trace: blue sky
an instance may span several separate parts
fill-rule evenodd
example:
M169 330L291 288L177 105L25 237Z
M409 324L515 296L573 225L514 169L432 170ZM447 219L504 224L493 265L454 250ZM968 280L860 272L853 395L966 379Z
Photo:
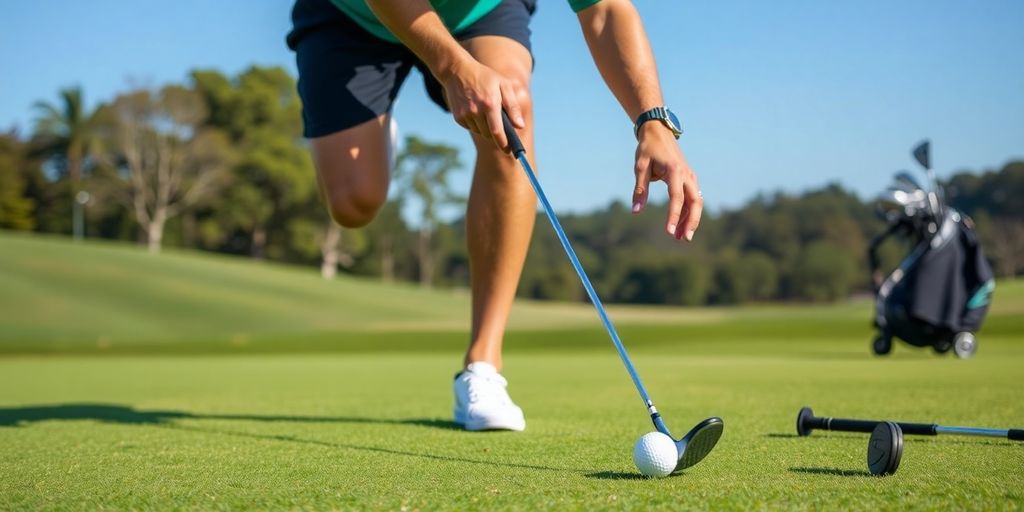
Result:
M667 103L681 115L686 131L681 145L701 180L707 204L713 209L740 205L760 191L797 191L837 181L866 197L884 188L895 170L912 167L908 149L923 136L934 140L933 158L941 176L959 169L993 169L1013 158L1024 158L1024 3L1018 0L954 1L803 0L698 2L670 0L637 0L654 47ZM253 64L296 67L283 41L289 26L290 0L69 1L9 2L0 21L0 128L30 129L33 101L55 99L59 87L80 83L90 103L108 99L127 87L183 80L192 67L214 67L233 74ZM557 210L587 211L615 199L629 201L632 184L632 158L635 145L630 122L604 86L588 54L573 13L563 0L541 0L533 25L536 66L534 81L538 160L542 180ZM473 160L469 138L424 96L419 75L406 82L396 112L401 130L462 147L467 167ZM456 184L468 187L468 167Z

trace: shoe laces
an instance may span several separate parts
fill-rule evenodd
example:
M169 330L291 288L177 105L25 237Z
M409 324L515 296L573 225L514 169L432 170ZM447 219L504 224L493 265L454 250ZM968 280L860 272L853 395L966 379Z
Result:
M470 402L491 401L504 405L511 404L511 399L506 390L507 382L501 375L496 374L475 374L467 380L468 387L467 391Z

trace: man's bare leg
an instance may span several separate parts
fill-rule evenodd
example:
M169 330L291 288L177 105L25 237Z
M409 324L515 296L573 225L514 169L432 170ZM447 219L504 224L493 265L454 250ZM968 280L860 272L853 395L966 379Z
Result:
M478 153L467 210L467 234L471 268L472 312L471 342L465 357L465 363L487 362L501 370L503 337L528 248L536 214L536 198L528 181L514 158L498 149L491 138L474 134L473 139ZM510 39L496 36L481 36L463 43L474 58L509 78L520 81L527 91L532 67L532 57L522 45ZM527 148L532 148L533 120L530 98L523 97L519 99L527 127L519 133Z
M386 201L389 183L388 139L386 131L389 115L382 115L354 127L324 136L311 139L312 154L318 175L318 181L330 214L337 223L345 227L354 228L368 224Z

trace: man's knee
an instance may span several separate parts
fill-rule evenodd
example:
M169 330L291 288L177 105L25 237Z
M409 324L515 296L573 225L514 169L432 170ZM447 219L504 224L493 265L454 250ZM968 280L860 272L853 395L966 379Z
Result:
M352 128L312 140L313 155L328 212L334 221L343 227L354 228L365 226L372 220L386 201L389 182L387 150L382 125L386 118L382 116Z
M386 201L386 188L382 191L368 189L360 190L355 188L344 190L329 191L326 198L328 210L333 220L340 225L347 228L358 228L369 224L374 218Z

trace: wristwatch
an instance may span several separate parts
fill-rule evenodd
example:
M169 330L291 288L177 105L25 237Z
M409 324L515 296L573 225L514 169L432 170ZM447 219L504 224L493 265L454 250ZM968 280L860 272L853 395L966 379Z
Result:
M639 140L639 130L642 125L648 121L657 120L664 124L667 128L671 130L677 140L683 132L680 121L674 113L666 107L655 107L641 114L634 123L634 131L635 135Z

